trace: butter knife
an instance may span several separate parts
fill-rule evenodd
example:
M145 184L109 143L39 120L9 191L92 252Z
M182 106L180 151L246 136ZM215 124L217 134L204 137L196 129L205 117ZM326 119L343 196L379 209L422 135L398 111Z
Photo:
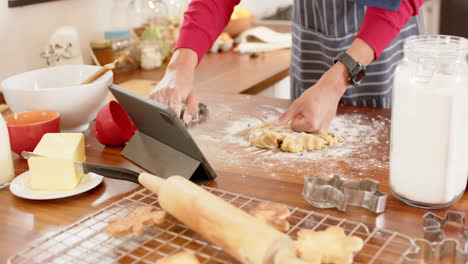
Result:
M108 165L94 163L84 162L75 162L75 169L80 172L86 174L90 172L98 174L105 177L121 180L124 180L140 184L138 181L138 177L140 173L124 168ZM32 157L47 157L47 156L31 152L24 151L20 154L23 158L28 159Z

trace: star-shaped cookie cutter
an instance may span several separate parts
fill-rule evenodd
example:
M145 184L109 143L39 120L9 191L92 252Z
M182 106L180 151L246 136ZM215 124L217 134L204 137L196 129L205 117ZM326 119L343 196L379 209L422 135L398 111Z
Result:
M329 208L336 208L341 211L346 211L347 206L359 206L375 213L381 213L385 210L387 195L384 193L378 190L379 182L375 180L370 179L354 180L350 180L335 174L331 179L326 180L316 177L307 177L305 180L304 187L302 195L305 200L314 207L322 209Z
M423 227L424 239L416 239L413 246L409 251L405 253L402 259L402 263L406 264L421 263L439 263L462 264L468 263L468 228L464 225L465 213L456 211L447 211L445 217L441 217L431 212L426 213L423 217ZM463 232L464 246L462 248L457 240L453 239L447 239L444 229L449 225L456 226Z

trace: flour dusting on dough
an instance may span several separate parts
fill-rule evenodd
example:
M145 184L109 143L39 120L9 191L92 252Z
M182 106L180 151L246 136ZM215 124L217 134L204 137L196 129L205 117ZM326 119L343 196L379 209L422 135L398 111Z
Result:
M273 177L285 170L294 171L295 176L327 176L331 174L339 174L350 177L360 176L371 177L375 174L379 174L383 170L388 170L389 143L382 141L387 139L389 133L390 119L379 116L373 118L360 114L348 114L336 116L331 125L330 132L341 136L343 141L334 146L325 149L299 153L286 153L276 149L260 149L249 144L247 137L248 133L251 129L264 123L274 121L285 109L260 105L261 110L254 116L249 113L233 113L229 107L225 107L216 113L218 118L228 116L227 125L207 135L198 135L196 130L192 131L195 139L202 150L211 162L238 168L254 168L264 171L269 171ZM355 175L343 175L345 169L353 171Z

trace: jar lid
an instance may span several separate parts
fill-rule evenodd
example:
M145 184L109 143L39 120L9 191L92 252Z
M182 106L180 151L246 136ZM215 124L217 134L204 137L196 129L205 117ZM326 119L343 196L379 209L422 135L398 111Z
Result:
M96 49L100 49L107 48L111 47L112 43L112 41L107 39L104 39L100 40L95 40L90 42L90 44L91 48Z
M115 39L128 38L130 35L130 31L127 29L118 29L114 30L109 30L104 32L104 35L105 39Z

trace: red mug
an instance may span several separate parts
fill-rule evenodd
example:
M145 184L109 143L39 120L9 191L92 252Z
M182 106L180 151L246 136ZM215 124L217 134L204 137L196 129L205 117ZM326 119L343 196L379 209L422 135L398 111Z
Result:
M20 112L8 115L5 119L7 125L10 141L12 151L13 151L20 155L22 151L27 151L32 152L41 140L43 135L47 133L60 133L60 114L57 112L46 110L34 110L32 111Z
M98 141L102 144L112 146L116 146L121 145L129 141L132 137L137 129L131 120L117 101L112 101L102 107L97 116L95 124L93 126L93 132Z

